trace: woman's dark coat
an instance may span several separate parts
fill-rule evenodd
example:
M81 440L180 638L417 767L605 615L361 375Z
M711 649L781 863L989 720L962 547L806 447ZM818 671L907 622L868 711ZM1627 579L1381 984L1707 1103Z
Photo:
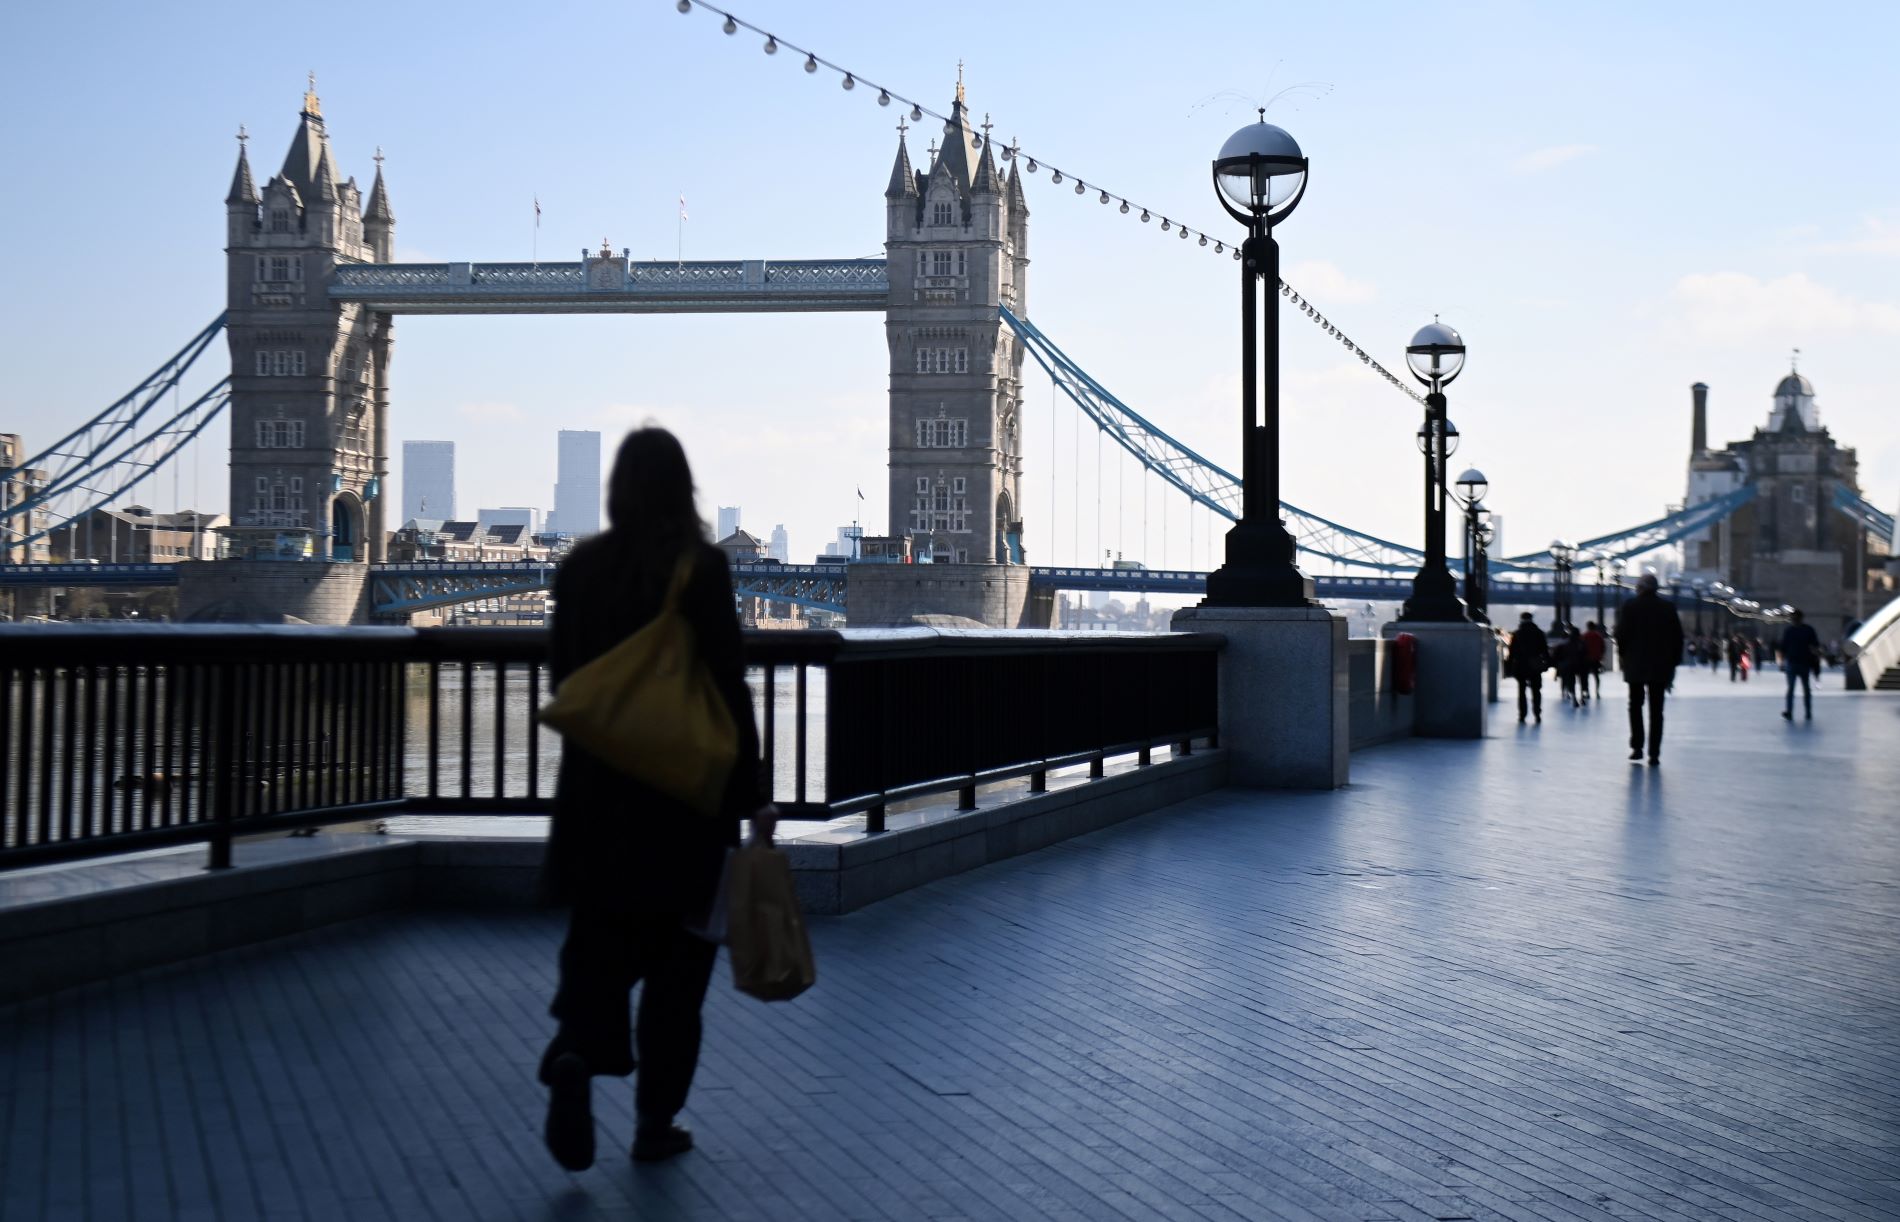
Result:
M762 805L759 739L744 671L741 638L725 554L712 545L695 541L696 560L679 605L695 634L697 648L734 717L739 734L738 755L718 817L704 816L614 769L575 744L564 744L542 888L548 902L698 918L709 908L727 847L738 844L739 821ZM551 679L556 686L578 668L612 648L657 615L676 556L643 567L611 531L578 545L562 564L555 580L551 646Z

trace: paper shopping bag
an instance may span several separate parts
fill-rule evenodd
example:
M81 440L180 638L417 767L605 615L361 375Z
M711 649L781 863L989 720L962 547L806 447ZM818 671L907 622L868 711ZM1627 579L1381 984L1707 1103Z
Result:
M787 857L768 844L749 843L732 855L728 885L729 914L728 935L734 981L739 990L766 1001L790 1000L809 988L815 982L815 966L809 940L796 899L792 872Z

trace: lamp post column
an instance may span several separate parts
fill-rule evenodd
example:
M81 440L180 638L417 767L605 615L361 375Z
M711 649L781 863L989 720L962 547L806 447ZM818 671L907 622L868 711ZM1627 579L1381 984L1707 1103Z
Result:
M1402 621L1461 621L1468 617L1458 599L1457 584L1448 567L1446 511L1448 450L1446 396L1436 389L1426 396L1424 463L1425 557L1414 581L1413 595L1406 601L1398 619Z
M1448 423L1444 387L1459 375L1466 360L1466 346L1458 331L1436 319L1416 332L1407 347L1407 363L1414 376L1427 386L1425 423L1417 436L1424 459L1425 558L1414 580L1413 594L1405 603L1398 620L1418 622L1465 622L1468 618L1447 563L1446 504L1449 493L1447 469L1452 431Z
M1208 577L1206 606L1311 606L1307 582L1295 564L1296 544L1280 518L1279 425L1279 333L1277 303L1270 298L1278 281L1279 247L1267 226L1257 224L1243 244L1241 266L1242 308L1242 514L1226 538L1225 563ZM1264 292L1269 297L1263 311L1259 298Z

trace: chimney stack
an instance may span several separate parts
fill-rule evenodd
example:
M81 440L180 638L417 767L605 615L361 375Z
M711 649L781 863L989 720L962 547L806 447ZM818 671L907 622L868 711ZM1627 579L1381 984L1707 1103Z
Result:
M1708 384L1700 382L1692 385L1693 409L1692 442L1692 457L1707 453L1707 406Z

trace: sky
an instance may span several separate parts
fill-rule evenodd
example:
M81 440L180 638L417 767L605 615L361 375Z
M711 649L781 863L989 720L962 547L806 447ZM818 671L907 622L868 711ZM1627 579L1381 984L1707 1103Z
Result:
M1900 165L1892 124L1900 109L1900 5L1446 3L1439 5L1208 2L1193 6L969 0L953 7L748 0L734 12L861 75L947 110L961 59L971 109L1064 171L1220 237L1236 229L1212 198L1208 161L1261 101L1312 159L1308 195L1279 230L1285 278L1390 368L1434 314L1463 331L1470 360L1448 398L1463 440L1453 465L1483 468L1509 554L1644 522L1684 497L1692 382L1711 384L1710 436L1739 441L1762 424L1796 347L1827 427L1860 454L1863 487L1877 506L1900 509ZM312 69L341 171L367 188L382 148L401 261L569 259L605 238L642 259L877 257L898 112L742 32L664 0L570 3L95 4L79 0L0 12L0 156L17 184L0 198L8 255L0 425L38 449L124 393L222 308L224 204L243 122L260 182L282 162ZM695 465L704 515L736 503L755 534L784 522L798 560L816 553L859 509L873 534L884 525L887 354L875 314L398 318L393 372L392 471L399 485L402 439L457 441L459 508L551 503L557 430L662 424L679 432ZM1029 317L1109 390L1195 450L1238 469L1237 265L1051 182L1031 176ZM1416 405L1289 309L1283 314L1282 494L1301 508L1401 543L1422 538ZM1217 564L1216 522L1104 445L1038 371L1026 378L1025 543L1032 563L1090 563L1113 551L1159 568ZM137 496L154 507L225 507L224 432ZM934 133L928 122L909 137L914 160Z

